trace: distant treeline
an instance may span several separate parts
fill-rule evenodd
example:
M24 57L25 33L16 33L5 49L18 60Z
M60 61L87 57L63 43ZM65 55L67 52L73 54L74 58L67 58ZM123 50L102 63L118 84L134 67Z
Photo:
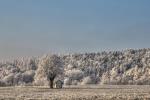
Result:
M97 84L102 84L125 85L129 84L140 85L144 84L145 85L150 85L150 49L137 49L139 50L127 49L129 50L117 51L104 52L96 53L73 54L61 55L56 55L62 60L63 68L64 68L63 73L61 76L56 78L61 80L64 81L64 85L76 85ZM33 57L29 58L25 58L2 62L0 64L0 85L3 86L25 85L47 85L47 81L45 77L40 77L37 75L37 70L41 62L42 58L43 57ZM39 84L35 82L37 79L41 80Z

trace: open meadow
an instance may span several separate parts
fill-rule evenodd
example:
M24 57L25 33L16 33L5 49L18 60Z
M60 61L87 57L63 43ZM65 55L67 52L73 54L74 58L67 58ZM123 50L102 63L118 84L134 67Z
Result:
M150 100L150 86L146 85L137 86L133 85L134 86L124 85L119 86L115 85L102 85L100 86L80 86L76 87L76 86L65 87L62 89L50 89L47 87L32 87L28 86L24 87L1 87L0 90L0 100L25 100L23 99L30 100L69 100Z

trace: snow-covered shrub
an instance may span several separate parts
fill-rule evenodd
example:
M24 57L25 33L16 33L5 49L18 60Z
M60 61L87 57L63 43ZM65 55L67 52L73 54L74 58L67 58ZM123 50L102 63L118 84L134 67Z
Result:
M22 73L18 72L20 73L16 73L14 76L14 77L13 81L14 85L19 85L23 83Z
M77 85L78 84L78 80L73 80L72 83L72 85Z
M34 85L41 85L39 86L44 85L48 85L48 83L46 75L44 72L44 71L43 67L39 64L38 69L36 71L34 78Z
M84 74L81 70L75 69L71 70L69 70L65 73L67 77L68 76L71 80L81 80L82 79Z
M34 77L35 73L33 70L29 70L31 71L27 71L22 74L22 76L23 82L28 83L32 83L34 81Z
M0 87L2 87L6 86L5 82L1 80L0 81Z
M64 81L64 85L71 85L71 80L69 78L65 78Z
M110 74L107 72L102 75L100 84L109 84L110 80Z
M81 84L84 85L88 84L92 84L93 83L91 77L89 76L85 77L83 78L85 79L83 79Z
M12 73L8 75L3 78L3 81L7 84L5 85L10 86L14 85L14 73Z
M99 83L100 79L99 77L94 75L93 73L91 76L88 76L84 77L81 84L83 85L90 84L95 84Z

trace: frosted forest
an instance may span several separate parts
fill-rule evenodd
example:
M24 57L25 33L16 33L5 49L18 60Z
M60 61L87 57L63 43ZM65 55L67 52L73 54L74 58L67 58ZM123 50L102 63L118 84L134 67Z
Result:
M84 53L80 54L80 53L71 54L57 55L57 56L61 62L59 65L62 66L61 75L58 75L55 79L55 80L59 79L63 81L65 86L70 85L82 85L95 84L99 84L104 85L102 84L117 85L150 85L150 50L149 48L147 49L138 49L136 50L130 49L119 51L114 51L95 53ZM5 61L1 61L0 66L0 86L28 86L26 85L36 86L41 85L39 86L44 86L48 85L48 82L43 72L40 71L41 67L44 63L44 57L47 56L51 56L49 55L45 55L41 57L22 58L20 59L9 60Z

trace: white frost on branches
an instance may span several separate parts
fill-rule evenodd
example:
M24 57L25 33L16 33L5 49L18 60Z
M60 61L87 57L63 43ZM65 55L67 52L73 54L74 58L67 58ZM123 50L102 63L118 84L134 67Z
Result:
M43 56L40 60L37 71L36 70L35 79L35 84L44 85L49 83L46 81L50 81L52 78L52 80L56 78L57 77L61 77L58 75L62 75L63 73L63 67L60 57L59 57L56 55L47 55Z
M15 60L8 61L0 63L0 83L4 85L18 85L32 83L36 82L44 86L47 81L46 74L47 73L44 69L48 70L51 74L55 73L60 74L58 73L63 73L65 74L61 75L65 85L72 85L84 84L82 85L91 84L112 84L116 85L121 84L141 84L150 85L150 50L149 48L147 49L136 49L138 50L129 49L121 51L115 51L96 53L86 53L80 54L80 53L64 55L60 55L55 58L59 58L60 59L55 59L53 63L50 61L51 57L50 56L46 56L39 59L39 58L26 58ZM57 65L64 69L58 70L58 69ZM61 65L56 61L62 61ZM45 66L46 68L43 67ZM51 66L49 67L46 66Z

